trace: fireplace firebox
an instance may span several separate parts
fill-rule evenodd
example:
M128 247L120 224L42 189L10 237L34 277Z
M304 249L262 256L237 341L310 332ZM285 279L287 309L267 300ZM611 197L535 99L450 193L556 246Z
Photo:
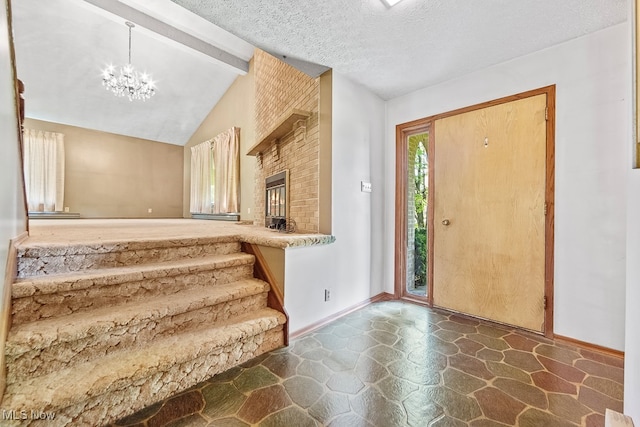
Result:
M287 230L287 222L289 205L288 200L288 169L266 178L265 183L265 226L272 229L279 230Z

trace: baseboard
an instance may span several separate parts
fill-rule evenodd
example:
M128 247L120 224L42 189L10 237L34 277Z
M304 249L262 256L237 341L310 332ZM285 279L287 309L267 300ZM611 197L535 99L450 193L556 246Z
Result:
M289 338L294 339L318 329L330 323L355 311L373 303L391 300L395 300L395 297L391 294L383 292L370 298L331 315L316 322L308 326L290 334Z
M595 344L555 334L553 338L555 341L562 342L588 350L606 354L607 355L619 358L624 358L625 353L622 351L613 349Z
M28 237L28 232L24 231L15 238L10 240L6 263L5 275L2 279L4 282L3 292L0 302L1 305L0 310L0 401L2 401L6 385L6 373L5 350L6 341L11 325L11 306L12 286L17 275L17 246Z

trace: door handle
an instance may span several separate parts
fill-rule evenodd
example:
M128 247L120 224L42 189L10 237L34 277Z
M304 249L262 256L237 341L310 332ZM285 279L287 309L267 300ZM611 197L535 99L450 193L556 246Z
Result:
M450 220L448 219L444 219L442 222L443 225L446 226L450 225Z

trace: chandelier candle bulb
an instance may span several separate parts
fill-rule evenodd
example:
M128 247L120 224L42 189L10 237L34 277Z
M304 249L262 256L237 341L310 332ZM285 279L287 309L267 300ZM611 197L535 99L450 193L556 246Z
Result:
M128 64L120 68L119 73L116 72L116 67L110 64L102 71L103 85L106 89L111 91L117 96L127 96L130 101L140 99L144 101L152 97L155 93L155 84L150 76L146 73L138 73L131 63L131 35L132 29L135 25L129 21L125 22L129 29L129 37Z

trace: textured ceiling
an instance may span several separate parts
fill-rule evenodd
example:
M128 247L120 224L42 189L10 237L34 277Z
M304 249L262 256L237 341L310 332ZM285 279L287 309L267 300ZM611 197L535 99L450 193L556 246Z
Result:
M292 62L317 64L330 67L367 87L385 100L498 63L622 22L626 19L627 0L405 0L388 10L380 0L120 0L105 0L104 4L130 6L246 61L250 58L254 46L287 56ZM127 59L127 32L124 19L81 0L12 0L18 75L26 84L26 112L28 117L176 144L184 144L238 75L242 72L150 31L139 21L133 33L133 63L137 69L150 72L157 81L157 95L144 103L115 97L101 86L100 70L109 62L122 65Z
M383 98L388 99L495 64L625 21L627 10L627 0L405 0L388 10L380 0L327 0L319 1L297 0L171 0L262 49L328 66L364 85Z

